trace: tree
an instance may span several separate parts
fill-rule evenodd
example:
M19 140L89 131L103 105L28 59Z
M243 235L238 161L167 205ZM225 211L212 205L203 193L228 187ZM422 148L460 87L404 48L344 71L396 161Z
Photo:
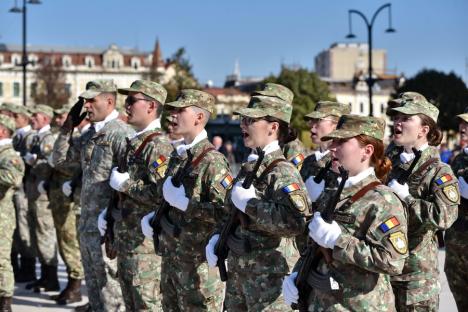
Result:
M458 122L454 116L463 112L468 102L468 90L463 80L452 72L448 74L432 69L424 69L409 79L397 90L397 94L408 91L412 91L420 93L426 97L431 102L438 107L440 111L438 123L443 130L458 129Z
M35 71L36 81L32 91L32 97L35 103L48 105L54 108L58 108L67 103L70 97L70 90L67 88L66 83L65 74L60 65L55 62L53 58L45 58L40 61L39 68Z
M281 84L291 89L294 94L293 107L293 112L291 120L291 123L294 128L298 130L308 130L307 125L303 118L307 114L313 111L317 102L321 100L335 100L330 94L328 86L325 82L321 81L317 74L304 68L290 68L283 66L279 75L277 76L272 75L266 78L263 82L269 82Z

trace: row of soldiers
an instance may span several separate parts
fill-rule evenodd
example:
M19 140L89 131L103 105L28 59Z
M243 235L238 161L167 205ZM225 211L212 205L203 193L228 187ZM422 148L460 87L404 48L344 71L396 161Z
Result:
M457 214L460 197L468 198L465 173L468 151L464 151L453 163L455 173L438 159L436 147L442 138L436 126L438 110L420 94L408 92L395 99L393 143L384 154L383 142L385 123L378 118L349 115L349 106L333 102L319 102L314 111L307 115L313 142L320 148L309 156L289 125L292 113L293 93L282 85L269 84L253 94L248 107L235 111L241 118L241 132L246 146L255 150L243 165L237 177L232 176L227 161L211 144L204 129L215 108L214 96L199 90L182 90L176 101L164 104L167 92L160 84L139 79L128 88L117 89L111 80L90 81L75 105L56 122L61 126L57 135L46 135L53 111L45 105L37 105L32 112L33 136L21 156L5 154L5 161L15 165L15 179L10 179L7 191L19 193L24 163L29 167L24 184L28 200L26 210L16 207L18 222L20 213L31 215L31 246L41 262L41 278L29 286L37 290L57 290L55 238L69 275L69 285L55 298L60 304L80 300L81 258L90 301L78 311L159 310L170 311L284 311L293 306L303 310L438 310L438 285L436 231L447 230L447 275L459 309L465 308L463 269L463 238L466 233L465 213ZM125 107L128 123L121 120L115 108L117 92L126 96ZM11 124L11 118L1 116L0 122L10 135L21 126ZM459 116L461 137L467 139L468 115ZM20 269L37 256L17 250L20 255ZM12 286L0 295L5 306L11 301ZM162 130L160 117L164 108L168 117L166 131ZM72 207L81 206L78 231L75 230L76 215ZM307 266L307 253L316 259L313 271ZM317 276L334 282L317 288ZM2 204L11 203L11 196L2 198ZM218 271L227 282L223 287ZM226 233L227 224L236 225ZM226 260L228 271L223 275Z

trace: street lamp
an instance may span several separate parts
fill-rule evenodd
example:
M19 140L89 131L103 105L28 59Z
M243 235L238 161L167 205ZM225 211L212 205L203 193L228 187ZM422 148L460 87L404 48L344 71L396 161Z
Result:
M23 0L22 8L18 7L16 0L14 6L8 12L15 13L22 13L22 41L22 59L21 64L16 64L22 66L23 82L23 105L26 106L27 92L27 81L26 77L27 71L27 65L30 63L27 56L26 35L26 28L27 8L26 4L41 4L41 0L28 0L26 3L26 0Z
M352 14L354 13L361 17L364 21L367 27L368 33L368 76L366 82L368 87L369 101L370 108L369 113L370 116L373 116L373 108L372 97L373 93L372 89L376 79L373 78L372 74L373 70L372 65L372 29L375 21L379 13L386 8L388 8L388 27L385 32L388 33L393 33L397 31L392 27L392 23L391 4L387 3L378 8L374 14L372 18L370 24L366 17L363 13L357 10L348 10L349 33L345 38L350 39L357 37L352 33Z

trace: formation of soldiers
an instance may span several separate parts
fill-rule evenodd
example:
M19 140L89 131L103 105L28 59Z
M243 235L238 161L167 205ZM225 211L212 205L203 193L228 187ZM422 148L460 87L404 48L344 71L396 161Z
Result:
M467 288L468 178L468 147L464 148L449 167L440 161L437 148L443 137L437 125L438 109L417 92L406 92L393 101L389 113L394 123L390 146L384 147L385 122L380 118L351 115L349 105L328 101L319 102L312 113L305 115L316 150L309 154L290 125L294 94L282 85L267 83L262 90L254 92L247 107L237 110L244 145L253 150L237 175L233 175L225 158L209 141L205 126L215 111L215 98L206 92L190 89L182 90L175 102L165 103L167 92L159 83L139 79L126 88L117 88L111 80L89 81L75 104L55 110L46 105L27 107L3 104L0 111L0 311L11 311L14 282L29 282L26 287L37 292L60 290L57 275L57 250L65 262L68 276L68 285L51 299L62 305L81 301L80 283L85 279L89 301L76 311L290 311L439 311L438 243L445 232L446 274L460 312L468 310ZM468 111L457 116L461 140L468 144L468 115ZM116 110L116 94L126 95L124 116ZM36 258L40 262L41 276L36 278Z

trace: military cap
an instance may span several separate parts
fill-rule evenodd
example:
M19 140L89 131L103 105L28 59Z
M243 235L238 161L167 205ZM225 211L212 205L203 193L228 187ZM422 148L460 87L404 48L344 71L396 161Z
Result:
M246 108L239 109L234 112L235 115L240 115L255 118L260 118L268 116L276 118L285 122L289 124L290 122L292 111L292 105L288 102L276 97L264 96L252 96L250 102Z
M119 88L118 91L121 94L127 95L131 92L141 93L158 101L159 103L164 104L167 96L167 92L165 88L161 85L155 82L147 80L135 80L129 88Z
M345 139L354 137L360 135L366 135L374 138L378 140L383 140L385 129L385 122L383 119L369 116L349 115L342 115L339 120L336 129L321 139L323 141L327 141L333 139Z
M8 116L4 115L0 115L0 124L9 129L13 132L16 130L16 125L14 119Z
M43 104L38 104L31 108L32 115L33 114L38 113L42 113L50 117L51 118L53 118L53 114L54 114L53 108L47 105Z
M319 101L315 107L314 111L304 116L304 119L320 119L329 116L341 117L343 115L350 114L351 110L350 105L336 102L328 101Z
M12 113L26 115L24 116L31 117L31 111L26 108L25 106L21 105L15 105L11 106L10 110Z
M178 96L175 101L166 104L166 106L174 107L179 108L185 107L194 106L201 108L207 111L212 115L215 111L215 98L210 94L206 92L198 90L192 89L185 89L181 90Z
M438 108L429 102L425 97L418 93L414 92L406 92L401 94L398 99L393 100L392 99L393 103L398 103L398 107L391 108L390 112L399 112L403 114L410 115L423 114L433 119L436 124L439 112Z
M16 104L8 102L3 102L0 106L0 110L12 111L12 107L17 106Z
M457 117L461 119L466 122L468 122L468 107L467 107L464 112L465 113L457 115Z
M63 107L57 108L53 110L54 114L61 115L69 112L71 108L74 104L65 104L61 106Z
M293 92L288 88L280 84L270 83L266 83L263 89L258 91L254 91L252 95L256 95L271 96L277 97L291 104L292 105L293 100L294 96Z
M106 92L115 93L117 92L117 88L114 83L115 82L111 79L100 79L96 80L90 81L86 84L86 91L82 92L79 97L81 97L85 99L91 99L97 96L102 93Z

